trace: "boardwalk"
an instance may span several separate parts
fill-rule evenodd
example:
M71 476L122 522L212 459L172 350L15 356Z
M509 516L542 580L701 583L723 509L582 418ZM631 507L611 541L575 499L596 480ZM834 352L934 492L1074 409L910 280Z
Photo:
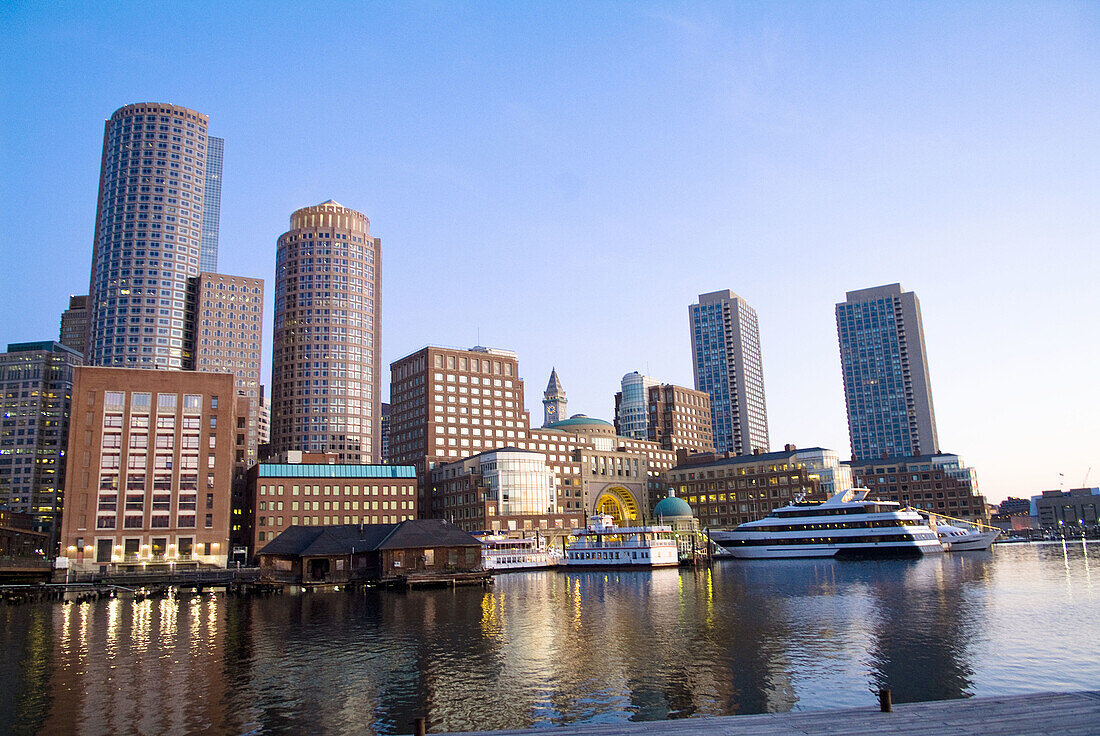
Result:
M601 725L578 725L540 729L478 732L482 736L684 736L694 734L713 736L776 736L792 734L796 736L1001 736L1028 734L1048 736L1100 736L1100 691L1071 693L1049 693L964 699L895 705L892 713L883 713L876 708L812 711Z

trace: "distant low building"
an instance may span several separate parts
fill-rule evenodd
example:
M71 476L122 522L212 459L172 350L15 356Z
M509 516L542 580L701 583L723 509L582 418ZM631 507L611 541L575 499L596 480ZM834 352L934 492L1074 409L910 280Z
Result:
M1071 526L1094 526L1098 523L1100 507L1100 488L1075 488L1068 491L1048 490L1031 498L1031 515L1036 518L1039 527L1048 529Z
M50 536L46 533L34 531L34 517L30 514L19 512L13 512L0 509L0 558L46 558L49 545Z
M288 584L333 585L359 581L383 582L405 578L411 575L449 574L479 571L481 564L481 542L452 524L440 519L412 520L394 524L351 524L320 526L291 526L258 552L263 579Z
M990 516L990 524L1010 533L1015 532L1027 531L1036 528L1035 518L1031 516L1031 503L1030 499L1009 497L1004 500Z

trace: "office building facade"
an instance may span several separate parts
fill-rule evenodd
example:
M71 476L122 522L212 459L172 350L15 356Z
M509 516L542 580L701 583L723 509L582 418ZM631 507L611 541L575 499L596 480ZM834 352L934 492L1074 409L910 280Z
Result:
M54 540L63 503L66 456L74 375L83 360L79 352L57 342L46 342L9 344L6 353L0 354L0 467L0 508L29 515L36 531L50 535Z
M987 521L986 502L979 489L976 471L966 465L958 455L943 453L925 455L879 458L848 463L856 486L870 489L877 497L947 516L976 521Z
M204 114L183 107L157 103L138 103L119 108L105 123L101 169L88 302L87 364L139 368L190 368L192 342L188 279L199 275L204 211L213 205L207 193L208 119Z
M689 324L691 335L695 388L710 395L714 444L719 452L729 452L739 455L749 455L758 450L768 451L769 445L768 426L758 322L755 310L739 296L728 290L699 295L698 303L689 306Z
M224 139L210 135L207 144L207 151L203 203L203 218L200 239L200 270L204 272L217 272L218 259L220 224L220 212L224 150Z
M519 377L519 362L514 352L482 347L465 350L431 345L392 363L390 444L391 462L414 465L418 474L420 515L451 519L462 528L485 528L506 531L541 530L560 533L582 523L588 513L606 510L622 522L646 518L654 490L663 487L663 473L672 466L675 455L652 442L616 436L612 423L579 415L532 429L524 405L524 383ZM546 514L501 515L502 506L483 497L474 490L482 472L474 456L506 448L540 454L554 475L554 493ZM554 395L563 395L559 382Z
M62 314L60 325L59 342L85 356L87 348L86 344L88 329L88 295L70 295L68 308Z
M902 291L900 283L846 292L846 301L836 305L836 316L846 403L853 460L868 461L878 458L927 455L939 452L920 306L915 293Z
M650 388L659 385L659 381L636 371L623 375L620 390L615 397L615 417L614 422L617 433L621 436L642 439L649 439L648 424L649 413L648 406Z
M237 439L238 410L232 374L85 367L76 369L73 391L73 410L66 468L66 503L63 517L60 554L74 570L140 569L144 566L195 565L225 566L229 557L234 457L243 452L243 442Z
M380 283L381 261L380 240L370 235L368 218L331 200L295 211L290 219L290 229L278 238L277 248L272 385L271 439L274 452L299 449L310 452L335 452L346 463L371 463L381 460L381 395Z
M671 384L659 384L648 388L647 410L649 415L647 423L647 438L663 448L674 452L685 450L690 453L704 453L715 452L710 397L707 393Z

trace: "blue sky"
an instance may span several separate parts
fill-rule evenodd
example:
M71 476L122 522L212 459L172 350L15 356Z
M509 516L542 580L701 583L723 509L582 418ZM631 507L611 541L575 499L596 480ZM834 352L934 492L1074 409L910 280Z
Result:
M423 3L290 5L275 3L7 3L0 10L0 73L4 106L0 126L0 343L54 338L68 294L87 292L103 120L124 103L147 101L178 103L209 114L212 134L226 138L219 271L268 279L268 343L275 243L294 209L331 198L365 213L383 244L383 359L386 364L426 344L498 346L518 351L534 419L551 366L557 366L574 411L609 418L621 374L637 369L667 382L692 384L686 307L701 293L730 287L759 311L772 444L822 445L849 454L833 307L848 290L899 281L921 299L941 445L977 468L982 489L993 500L1081 482L1100 483L1100 289L1100 5L1084 3Z

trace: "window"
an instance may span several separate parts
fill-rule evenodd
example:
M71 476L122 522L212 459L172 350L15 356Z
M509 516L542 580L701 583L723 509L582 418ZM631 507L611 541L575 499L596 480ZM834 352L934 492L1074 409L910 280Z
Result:
M158 394L158 411L171 412L175 411L177 404L177 394Z
M183 409L185 413L197 413L201 412L202 402L202 395L184 395Z
M104 403L105 409L112 410L121 410L124 405L124 392L114 391L108 391L104 393Z

